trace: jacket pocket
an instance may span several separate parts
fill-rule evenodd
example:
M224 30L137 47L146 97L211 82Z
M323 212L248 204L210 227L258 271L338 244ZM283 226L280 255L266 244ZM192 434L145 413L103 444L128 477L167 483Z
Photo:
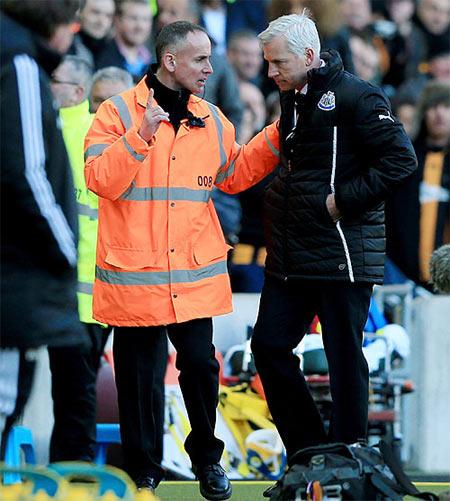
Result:
M193 251L194 258L194 262L199 265L207 263L220 258L226 259L228 251L233 248L222 241L214 241L210 242L205 242L202 244L197 244Z
M149 267L156 267L158 256L157 251L151 250L108 247L107 253L105 258L105 262L115 267L122 269L131 271Z

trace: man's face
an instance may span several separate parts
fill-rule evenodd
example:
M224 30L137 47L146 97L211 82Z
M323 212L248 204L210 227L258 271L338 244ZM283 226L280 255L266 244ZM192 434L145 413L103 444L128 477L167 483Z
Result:
M343 0L341 3L341 10L345 23L350 27L356 30L361 30L370 23L371 19L371 9L370 5L369 0Z
M83 90L74 77L70 65L66 63L62 63L53 71L51 78L51 88L53 96L59 108L71 107L81 103L83 94Z
M62 55L66 53L69 49L73 41L74 35L73 23L69 24L64 24L58 25L55 31L52 36L48 41L48 45L57 52Z
M98 39L104 38L109 32L112 25L115 8L114 0L87 0L85 6L80 14L81 26L82 30L92 37Z
M190 0L158 0L158 11L157 26L158 32L167 25L173 22L181 20L189 21L194 23L198 22L193 17L189 10L189 4Z
M180 44L179 48L174 50L175 69L173 73L173 77L179 88L184 88L195 94L201 94L204 90L205 85L208 77L213 71L210 61L211 51L211 44L207 35L201 31L188 34L184 42Z
M445 103L440 103L428 109L425 114L425 120L428 136L436 141L441 141L450 140L450 106Z
M262 65L263 60L262 57L261 48L258 39L256 38L241 38L236 41L235 47L229 49L228 54L229 59L236 71L239 77L244 80L251 80L258 75Z
M450 53L448 54L442 54L433 58L429 63L429 72L436 80L450 84Z
M116 17L115 22L116 29L118 34L124 43L129 46L136 47L143 45L149 37L151 32L152 15L150 8L147 4L135 3L130 1L122 4L122 13Z
M447 27L450 21L450 5L448 0L421 0L418 7L418 14L424 25L431 33L439 35L443 33Z
M122 92L128 89L122 81L98 80L92 87L91 91L90 106L91 112L95 113L102 102L109 98Z
M305 56L295 55L287 49L287 41L283 35L274 38L263 46L264 59L268 62L268 77L273 79L281 91L286 91L296 89L301 89L307 80L307 72Z

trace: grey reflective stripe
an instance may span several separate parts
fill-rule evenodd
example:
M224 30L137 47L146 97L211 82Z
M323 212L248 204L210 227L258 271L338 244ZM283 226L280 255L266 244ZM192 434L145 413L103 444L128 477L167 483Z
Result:
M279 151L273 144L270 140L267 134L267 129L264 129L264 135L267 143L273 154L279 158L280 154Z
M223 274L228 273L226 260L210 265L200 269L190 270L158 271L160 272L134 272L105 270L96 265L96 278L101 281L113 285L145 286L148 285L165 285L177 283L191 283Z
M121 138L127 150L134 158L140 162L142 162L145 158L145 156L134 151L134 150L128 142L125 137L126 136L122 136L122 138Z
M78 282L77 285L77 292L93 295L93 285L92 283L82 282Z
M110 98L116 107L119 113L119 115L127 132L132 126L132 122L130 114L127 105L123 99L120 95L116 95Z
M110 145L106 144L93 144L87 148L84 154L84 160L86 161L88 157L101 155L105 149Z
M220 165L219 169L222 169L227 163L227 156L223 144L223 126L217 110L217 107L211 104L212 103L207 103L215 122L218 136L218 142L220 150Z
M218 173L215 182L218 184L222 183L223 181L234 173L235 165L237 159L240 153L240 151L235 159L231 161L227 169Z
M138 187L131 185L130 187L120 198L124 200L141 201L151 201L182 200L196 202L208 202L211 196L211 190L197 190L185 188L177 188L173 187L168 189L163 187Z
M90 206L86 204L82 204L78 202L77 201L77 206L78 214L80 215L87 216L91 219L98 219L98 209L90 207Z

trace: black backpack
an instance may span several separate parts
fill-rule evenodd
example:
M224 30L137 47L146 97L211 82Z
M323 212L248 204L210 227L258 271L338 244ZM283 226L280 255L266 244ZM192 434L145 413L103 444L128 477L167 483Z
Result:
M391 500L396 501L402 500L405 495L409 495L423 499L438 500L437 496L431 493L420 493L405 474L388 445L382 441L375 447L370 447L357 445L353 446L340 443L322 445L303 449L294 454L290 459L291 466L287 472L271 491L270 496L270 501L298 501L305 500L316 501L324 499L333 500L344 500L373 501Z

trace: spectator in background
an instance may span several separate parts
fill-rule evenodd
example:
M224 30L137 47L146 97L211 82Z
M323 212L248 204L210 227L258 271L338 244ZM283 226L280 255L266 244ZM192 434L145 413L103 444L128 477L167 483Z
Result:
M304 0L270 0L267 6L268 21L271 21L283 15L296 14L301 14L304 8Z
M338 51L342 59L345 70L354 73L354 66L352 58L352 53L349 46L349 29L343 24L342 13L340 9L339 0L303 0L303 5L311 11L317 25L322 44L323 50L329 49L333 49Z
M421 64L419 68L419 73L414 77L404 82L398 89L398 93L402 94L407 93L415 96L416 101L418 101L425 87L429 82L434 81L450 84L450 42L442 39L439 46L436 42L434 51L427 62Z
M80 23L80 32L76 35L70 52L85 59L95 69L98 55L102 52L112 35L111 31L115 9L115 5L114 0L86 0L86 2L81 10L79 15Z
M394 112L400 122L403 124L405 131L411 139L413 135L414 125L414 118L416 107L417 99L414 93L412 93L405 91L398 91L392 101L393 107Z
M414 146L418 160L418 169L414 174L389 201L386 219L388 256L406 277L425 287L429 287L428 283L430 278L428 263L433 251L441 245L450 243L450 87L448 83L430 82L425 88L418 104Z
M255 85L246 81L241 81L239 85L240 98L244 106L243 119L240 132L238 136L238 141L240 144L244 144L254 137L258 132L262 130L266 122L266 113L264 97L259 88Z
M367 42L374 46L378 54L380 70L380 79L388 72L390 65L390 59L387 41L381 25L374 21L370 0L341 0L341 12L343 16L343 20L350 30L350 34L357 33L360 37L363 32ZM356 72L356 62L354 61Z
M372 43L372 36L366 32L353 32L350 37L350 45L354 67L354 73L360 78L371 83L378 85L380 84L381 78L380 57L379 53Z
M413 22L413 16L415 9L415 4L414 0L387 0L386 5L387 12L389 17L393 32L389 46L390 60L390 66L388 71L383 80L383 84L392 86L396 89L407 79L414 77L418 71L419 65L425 58L426 49L424 36Z
M75 460L93 461L96 441L96 377L105 345L111 329L96 322L92 317L92 293L95 271L95 253L97 237L98 200L96 196L87 190L84 179L84 139L92 121L92 116L89 112L89 96L92 80L92 70L89 64L82 58L70 55L65 57L61 64L52 73L52 91L59 108L63 135L73 173L78 212L79 233L78 256L78 309L80 322L90 341L89 346L75 347L48 347L52 384L54 423L50 444L50 462Z
M259 86L261 82L261 71L263 63L262 51L256 33L248 30L242 30L234 33L229 39L227 55L230 63L234 69L239 80L252 83Z
M234 32L242 30L251 30L256 33L262 30L266 24L266 18L264 9L261 0L236 0L232 2L224 0L200 0L201 10L200 24L205 27L213 41L217 53L221 55L226 53L228 41Z
M99 55L97 61L97 68L102 68L110 66L116 66L129 72L133 77L136 82L144 76L151 59L151 55L149 50L145 45L149 38L151 33L152 23L152 13L149 5L148 0L121 0L117 4L117 9L114 21L115 34L114 39L110 41Z
M50 87L50 74L60 62L60 55L68 50L73 40L73 24L79 4L77 0L3 0L0 7L1 39L1 110L0 131L1 153L1 304L0 369L0 429L2 449L0 455L3 459L5 442L10 429L23 410L31 392L35 363L34 349L44 345L61 346L83 344L87 339L78 319L76 299L76 241L77 225L75 201L69 163L54 108Z
M132 87L134 84L132 76L127 71L117 67L107 67L99 70L93 75L90 99L90 110L93 114L96 112L101 103L112 96L116 95Z
M239 98L239 91L238 84L235 72L228 62L227 58L217 52L214 43L211 58L211 64L214 71L208 79L205 89L203 97L207 100L220 107L224 114L233 123L238 135L242 117L242 103ZM170 23L180 20L185 20L195 24L200 22L201 9L198 0L158 0L158 14L156 22L157 33L165 26Z
M414 20L416 25L421 31L425 37L426 49L426 60L429 60L437 48L441 48L446 43L448 48L450 37L450 3L446 0L419 0L418 2L416 15Z

